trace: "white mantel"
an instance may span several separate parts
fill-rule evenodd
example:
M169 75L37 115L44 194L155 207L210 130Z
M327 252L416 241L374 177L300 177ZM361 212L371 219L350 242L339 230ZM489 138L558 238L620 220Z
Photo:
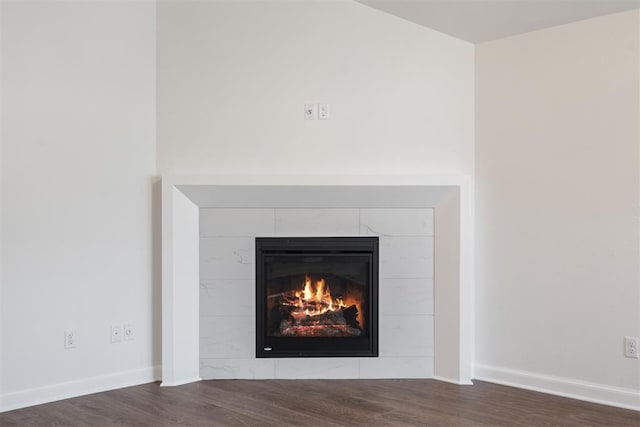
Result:
M236 208L391 207L421 207L434 209L435 225L434 264L435 314L435 378L468 385L472 377L473 321L473 224L472 181L466 176L323 176L318 175L222 176L166 176L162 181L163 280L162 293L162 385L167 386L199 381L199 208Z

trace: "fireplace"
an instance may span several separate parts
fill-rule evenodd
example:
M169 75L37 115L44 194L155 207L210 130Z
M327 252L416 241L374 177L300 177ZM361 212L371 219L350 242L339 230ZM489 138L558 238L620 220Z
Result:
M466 176L323 176L319 175L237 176L200 176L183 175L162 177L162 386L173 386L195 381L201 377L208 379L403 378L445 378L458 383L470 384L473 328L473 238L472 181ZM310 360L297 358L256 358L255 277L255 236L320 235L380 236L380 294L379 311L379 357L324 357Z
M293 238L256 238L256 358L282 357L378 357L378 237L297 237Z

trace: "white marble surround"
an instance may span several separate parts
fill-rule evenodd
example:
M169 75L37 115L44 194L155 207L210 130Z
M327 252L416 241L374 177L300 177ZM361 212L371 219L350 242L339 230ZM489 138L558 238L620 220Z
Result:
M205 379L330 378L428 378L434 376L434 325L433 274L434 232L433 209L427 208L201 208L200 217L200 376ZM380 236L379 305L379 358L371 358L255 359L255 241L256 236Z

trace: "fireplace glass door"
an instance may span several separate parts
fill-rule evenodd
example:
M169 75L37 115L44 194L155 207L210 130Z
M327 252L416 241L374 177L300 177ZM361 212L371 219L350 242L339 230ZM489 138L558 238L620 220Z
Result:
M365 356L377 356L377 296L378 238L256 238L256 321L256 357Z

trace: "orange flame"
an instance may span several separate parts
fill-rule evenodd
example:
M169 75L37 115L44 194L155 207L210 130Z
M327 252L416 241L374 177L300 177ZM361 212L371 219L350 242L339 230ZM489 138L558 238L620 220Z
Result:
M314 287L311 277L306 274L302 290L294 292L297 299L296 306L300 309L291 314L295 317L304 316L313 316L323 314L329 311L334 311L354 305L355 305L358 311L358 318L362 326L362 321L360 301L352 296L347 296L346 300L342 296L338 296L334 299L331 294L329 286L324 279L317 280Z

